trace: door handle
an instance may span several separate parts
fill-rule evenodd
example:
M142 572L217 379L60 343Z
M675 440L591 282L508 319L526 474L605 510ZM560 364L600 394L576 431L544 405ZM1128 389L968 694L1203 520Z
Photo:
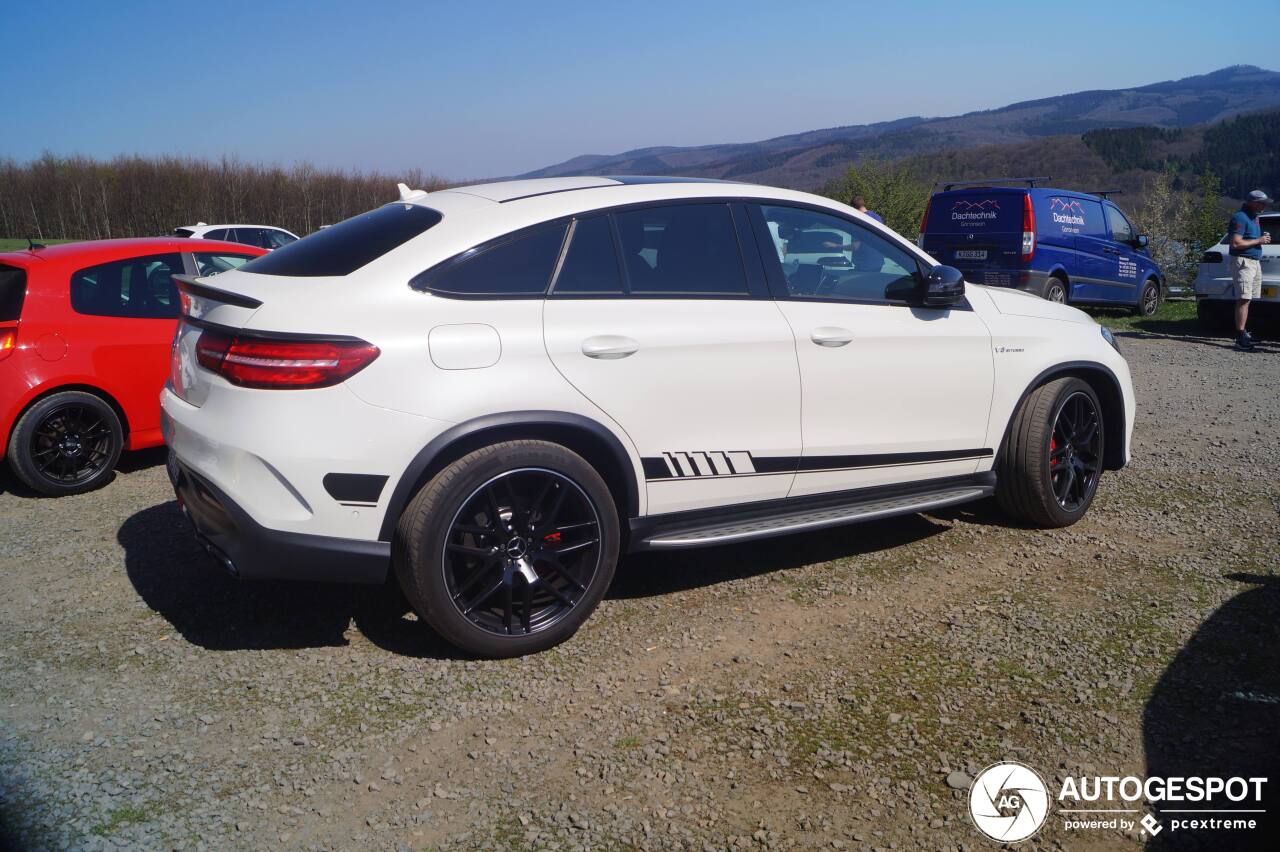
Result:
M811 339L813 343L826 347L839 347L850 343L854 337L853 333L848 329L837 327L826 326L814 329L811 333Z
M639 348L638 342L628 337L617 335L599 335L588 338L583 341L581 348L583 354L588 357L601 360L614 360L627 357L635 353Z

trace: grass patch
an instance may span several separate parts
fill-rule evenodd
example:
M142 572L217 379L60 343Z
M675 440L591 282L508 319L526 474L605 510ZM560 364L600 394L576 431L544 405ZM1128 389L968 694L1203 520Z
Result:
M150 819L150 814L146 809L132 806L127 806L111 810L105 820L90 829L90 833L102 837L107 837L115 833L120 829L135 824L145 822Z
M1156 314L1150 317L1137 316L1126 308L1092 307L1083 308L1099 323L1115 331L1124 331L1187 335L1203 333L1197 317L1196 304L1193 300L1166 301L1162 304Z
M637 736L629 736L617 740L614 745L618 748L623 749L631 749L640 747L643 744L641 738Z
M26 238L0 238L0 252L8 252L24 250L28 248L28 242ZM46 246L74 242L78 240L47 239L40 239L36 238L36 243L42 243Z

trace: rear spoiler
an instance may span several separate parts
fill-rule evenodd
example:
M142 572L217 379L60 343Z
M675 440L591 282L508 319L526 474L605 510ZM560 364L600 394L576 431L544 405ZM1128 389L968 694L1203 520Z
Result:
M1025 184L1030 188L1035 188L1036 182L1043 183L1053 179L1047 177L1007 177L965 181L952 181L944 182L942 191L946 192L958 187L992 187L1007 184Z
M176 274L172 276L178 287L179 291L188 295L207 299L239 307L255 309L261 306L262 302L253 298L212 287L199 283L196 276Z
M1105 190L1099 190L1089 191L1087 194L1098 196L1105 199L1109 198L1109 196L1114 195L1123 194L1123 190L1119 189L1109 189Z

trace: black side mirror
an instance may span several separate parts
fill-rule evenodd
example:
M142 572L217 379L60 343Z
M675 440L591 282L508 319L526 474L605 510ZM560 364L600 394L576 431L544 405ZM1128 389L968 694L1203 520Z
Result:
M926 307L937 308L951 307L963 303L965 296L965 285L962 271L950 266L940 265L932 268L924 280L921 296L921 304Z
M1150 240L1149 236L1145 234L1136 236L1135 243L1139 248L1144 248L1148 247Z

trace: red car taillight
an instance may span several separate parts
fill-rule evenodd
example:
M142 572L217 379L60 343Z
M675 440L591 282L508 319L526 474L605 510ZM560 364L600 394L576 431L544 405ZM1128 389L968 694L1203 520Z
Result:
M375 346L359 339L321 340L298 340L260 336L239 335L205 328L195 343L198 364L221 375L230 382L241 387L265 389L302 389L328 387L344 381L372 362L381 351Z
M17 327L9 327L7 328L0 328L0 361L4 360L12 354L16 347Z
M1029 261L1034 257L1036 246L1036 224L1034 211L1029 193L1023 193L1023 199L1024 203L1023 208L1021 259L1024 263Z

